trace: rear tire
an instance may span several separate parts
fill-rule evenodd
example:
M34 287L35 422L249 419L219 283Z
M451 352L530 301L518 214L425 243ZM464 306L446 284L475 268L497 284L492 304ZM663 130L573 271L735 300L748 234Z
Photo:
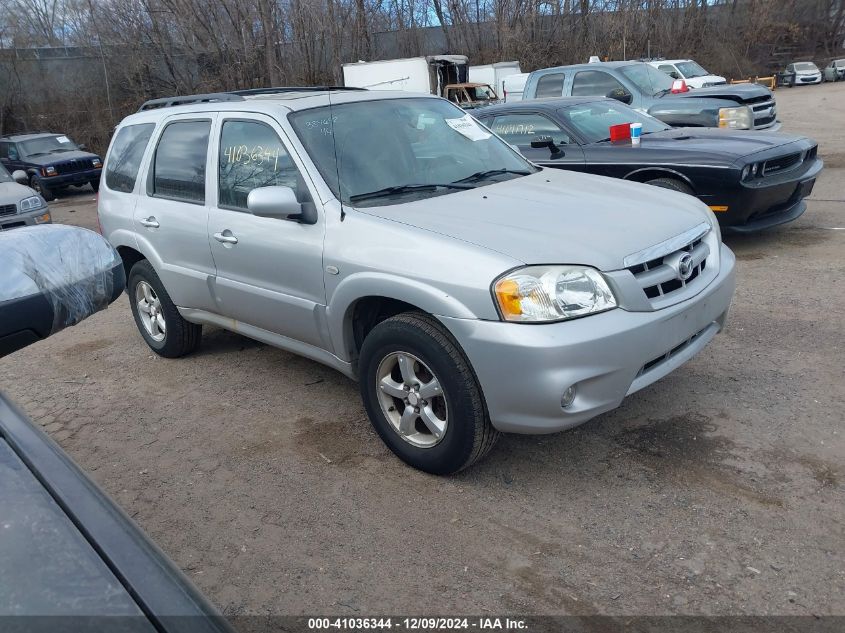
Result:
M162 357L175 358L183 356L197 349L201 340L202 326L191 323L182 318L151 264L145 259L134 264L130 272L127 287L132 313L139 331L150 348Z
M499 435L490 422L482 392L471 366L452 335L434 317L418 312L406 312L387 319L376 326L367 336L362 345L359 366L361 395L373 427L394 454L414 468L437 475L453 474L477 462L489 452Z
M647 184L673 190L690 195L695 195L691 187L685 183L679 180L671 178L658 178L645 182Z

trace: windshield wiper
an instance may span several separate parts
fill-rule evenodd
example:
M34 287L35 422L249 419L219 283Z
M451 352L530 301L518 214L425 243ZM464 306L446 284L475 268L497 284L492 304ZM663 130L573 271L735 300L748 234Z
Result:
M454 183L433 183L431 184L409 184L387 187L379 190L353 195L349 197L349 202L355 202L363 200L380 198L398 194L420 191L433 191L438 188L467 189L475 188L471 185Z
M452 184L461 183L476 182L492 176L505 174L528 175L533 173L527 170L497 169L488 170L477 172L466 177L455 181Z

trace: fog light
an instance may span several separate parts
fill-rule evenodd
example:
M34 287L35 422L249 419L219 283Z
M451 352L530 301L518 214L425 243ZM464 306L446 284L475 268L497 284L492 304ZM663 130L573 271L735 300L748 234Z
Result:
M39 216L36 216L34 219L36 224L40 224L49 223L51 222L51 216L49 212Z
M568 408L573 402L575 398L576 394L576 386L571 384L563 393L561 399L561 408Z

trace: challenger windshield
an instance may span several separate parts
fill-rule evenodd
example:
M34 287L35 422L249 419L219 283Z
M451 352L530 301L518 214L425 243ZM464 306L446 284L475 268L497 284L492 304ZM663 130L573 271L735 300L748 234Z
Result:
M618 102L608 100L576 105L564 108L559 111L561 118L565 121L590 143L609 140L609 127L619 124L642 123L642 134L648 134L670 129L670 127L654 117L639 112Z
M529 174L538 170L508 145L489 132L467 113L444 100L433 98L397 98L351 102L300 111L289 115L290 122L327 184L342 203L358 206L384 205L451 193Z

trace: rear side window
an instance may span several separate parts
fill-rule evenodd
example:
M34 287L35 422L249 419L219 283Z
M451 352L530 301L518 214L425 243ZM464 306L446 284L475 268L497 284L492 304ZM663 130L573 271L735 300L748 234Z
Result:
M553 97L559 97L563 95L564 74L560 73L542 75L538 81L535 96L536 98Z
M128 193L133 191L143 156L155 126L153 123L126 126L119 131L108 156L105 178L107 187L114 191Z
M154 196L162 197L191 202L204 203L205 195L206 162L211 121L184 121L171 123L163 131L155 152L152 182Z
M609 74L601 71L594 71L591 70L578 72L573 81L572 92L572 96L606 96L615 89L624 89L621 83Z

